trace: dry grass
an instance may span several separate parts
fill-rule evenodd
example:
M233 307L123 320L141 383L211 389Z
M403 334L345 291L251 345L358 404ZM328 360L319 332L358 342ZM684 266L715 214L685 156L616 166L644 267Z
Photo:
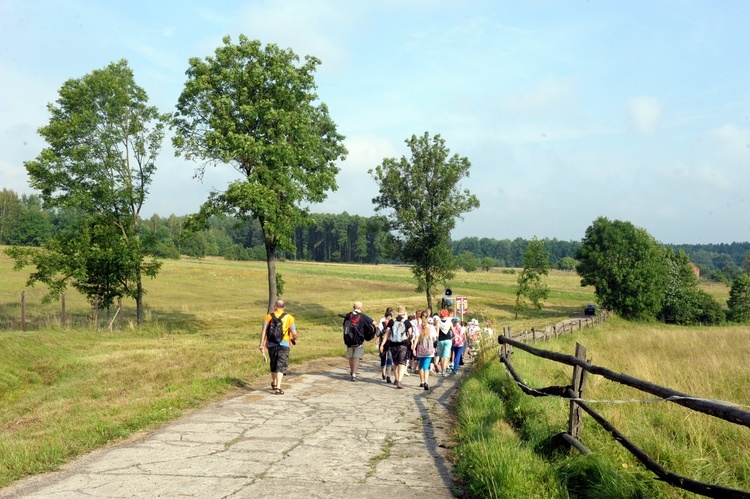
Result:
M750 356L750 329L746 326L696 328L635 324L615 319L594 330L588 330L544 344L543 348L573 354L576 341L585 346L592 363L697 397L725 401L750 408L750 372L747 368L747 360ZM692 479L744 490L750 489L750 457L746 451L750 446L750 433L747 428L683 408L668 402L646 403L631 402L624 404L594 403L594 408L667 469ZM569 383L572 370L518 351L513 358L514 365L523 376L532 378L534 386ZM584 415L583 443L599 454L612 456L625 466L639 468L639 464L613 441L609 435ZM598 376L588 376L584 399L601 400L648 400L656 397L609 381ZM557 404L549 403L547 417L564 427L568 413Z
M79 327L60 327L60 303L42 304L43 289L25 287L27 273L11 271L12 262L0 252L0 410L0 487L21 476L55 468L68 459L105 443L160 424L229 392L260 381L265 385L266 368L256 347L267 298L266 262L233 262L217 259L166 261L157 279L145 281L147 321L142 328L135 328L133 302L125 302L124 329L94 331L90 309L84 298L72 291L66 297L68 315ZM346 312L355 298L364 302L366 312L378 317L387 306L405 305L410 309L425 307L425 295L415 292L409 269L403 266L327 264L289 261L277 263L286 283L284 296L300 330L300 342L292 351L292 363L327 357L344 357L338 314ZM717 342L721 330L665 329L680 332L671 335L672 343L656 335L658 330L636 330L649 344L636 355L616 340L631 330L618 322L624 333L605 327L601 346L586 335L583 340L597 362L696 394L738 401L747 400L747 340L743 349L731 347L744 339L732 328L727 329L727 343ZM552 271L548 281L551 291L542 313L514 319L512 309L517 276L494 268L492 272L459 273L449 285L456 295L469 296L469 315L499 328L512 325L515 330L546 326L577 313L594 299L592 289L582 289L576 274ZM684 357L709 364L707 383L663 368L667 363L691 371ZM20 332L20 291L26 291L28 332ZM665 425L680 427L679 420L665 420Z

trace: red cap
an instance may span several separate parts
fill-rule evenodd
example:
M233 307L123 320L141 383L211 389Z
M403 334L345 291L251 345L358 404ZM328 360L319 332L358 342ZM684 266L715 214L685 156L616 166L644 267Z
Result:
M451 314L450 313L447 309L442 309L439 314L441 318L442 317L447 317Z

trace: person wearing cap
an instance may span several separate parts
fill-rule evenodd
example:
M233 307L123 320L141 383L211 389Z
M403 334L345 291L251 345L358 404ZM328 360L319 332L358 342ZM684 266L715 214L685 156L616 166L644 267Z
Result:
M439 369L442 376L445 376L448 365L451 355L453 330L450 318L450 312L446 309L442 309L439 314L440 318L436 327L438 331L438 343L437 352L439 359Z
M407 318L405 306L399 305L396 313L396 317L390 320L387 327L389 332L384 336L385 340L381 344L380 348L382 352L387 344L393 360L394 368L394 382L397 389L403 389L402 380L406 371L407 363L407 353L411 345L411 337L412 327L411 323Z

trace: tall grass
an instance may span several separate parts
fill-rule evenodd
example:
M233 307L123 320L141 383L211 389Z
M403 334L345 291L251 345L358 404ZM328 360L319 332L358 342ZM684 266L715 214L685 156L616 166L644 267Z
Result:
M90 304L74 291L66 294L67 316L75 319L76 327L60 325L60 303L42 304L43 288L25 287L28 272L13 272L10 260L0 251L0 486L29 474L54 469L67 460L103 444L157 426L183 413L248 385L266 386L267 368L256 348L268 294L265 262L232 262L216 259L166 261L157 279L145 281L146 324L136 328L133 302L124 301L124 328L111 331L93 327ZM405 305L409 310L426 306L424 294L416 292L409 268L401 266L328 264L279 261L277 268L284 277L287 308L296 318L301 337L291 356L293 366L311 359L335 357L344 365L339 314L349 310L353 300L363 300L366 312L378 317L387 306ZM477 490L498 490L498 483L517 483L518 497L566 497L565 478L549 466L548 457L538 450L546 444L527 444L531 428L539 427L540 443L565 420L564 408L547 412L548 401L530 401L530 412L525 412L525 401L509 405L503 401L504 373L489 364L484 378L468 382L460 395L487 414L472 417L497 429L504 439L502 447L484 446L482 440L493 441L478 432L470 447L460 447L459 470L473 468L472 459L502 467L477 479ZM460 273L448 285L456 295L469 296L469 315L500 329L503 325L518 329L540 328L580 312L585 304L593 301L592 289L581 289L576 274L552 271L549 280L551 294L542 312L514 319L513 304L517 276L496 269L490 272ZM720 398L736 400L749 383L739 363L732 372L738 384L717 376L712 383L723 386ZM20 291L26 291L28 331L20 332ZM550 370L547 376L568 383L569 373ZM604 356L588 338L583 342L596 357ZM587 424L583 438L597 436ZM681 426L682 422L665 419L663 425ZM709 357L710 348L704 347L700 358ZM527 415L519 419L509 418L508 414ZM562 340L560 347L570 352L570 347ZM503 409L497 414L496 400ZM547 382L540 374L539 383Z
M553 397L535 398L523 394L507 376L494 355L479 366L474 377L461 391L459 415L462 442L472 442L471 433L463 433L464 419L471 421L475 407L469 391L490 391L497 396L501 420L493 425L486 425L495 436L512 443L515 438L522 453L529 449L548 463L550 475L538 487L553 482L573 497L687 497L692 495L658 482L604 430L585 415L581 441L594 452L591 456L560 454L563 448L554 436L567 430L568 403ZM577 341L585 346L590 362L696 396L750 405L750 376L746 361L750 352L750 331L745 327L693 328L635 324L613 318L604 325L538 345L542 348L572 354ZM593 407L630 439L670 471L697 480L742 490L750 490L750 432L745 428L665 402L630 402L626 403L592 403ZM569 385L573 369L515 349L512 358L513 366L530 386ZM607 401L649 400L655 397L593 375L587 378L584 399ZM470 483L481 483L481 476L493 471L465 464L459 469L473 471L467 475ZM505 484L498 495L505 497L521 497L523 493L505 489ZM512 435L499 431L505 424L515 429Z

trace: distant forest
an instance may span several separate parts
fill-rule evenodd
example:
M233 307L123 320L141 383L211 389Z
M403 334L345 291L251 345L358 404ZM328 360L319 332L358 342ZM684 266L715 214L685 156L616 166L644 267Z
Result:
M141 240L147 252L157 257L177 259L182 255L196 257L217 256L232 260L266 260L260 225L256 220L249 222L229 217L225 218L211 217L205 230L191 231L186 228L187 217L171 215L165 218L155 215L141 224ZM293 240L295 251L278 254L281 259L327 262L372 263L396 263L388 253L389 239L383 218L344 214L311 214L311 225L295 228ZM44 210L37 195L19 195L5 188L0 193L0 244L11 245L40 246L50 236L71 226L77 220L76 213ZM458 265L466 270L493 267L522 267L524 253L529 241L521 238L505 239L468 237L452 241L452 248ZM734 278L741 270L750 247L750 242L735 243L665 245L674 250L683 250L700 270L702 277L722 280ZM541 239L550 257L550 266L571 271L576 264L574 257L582 242Z

